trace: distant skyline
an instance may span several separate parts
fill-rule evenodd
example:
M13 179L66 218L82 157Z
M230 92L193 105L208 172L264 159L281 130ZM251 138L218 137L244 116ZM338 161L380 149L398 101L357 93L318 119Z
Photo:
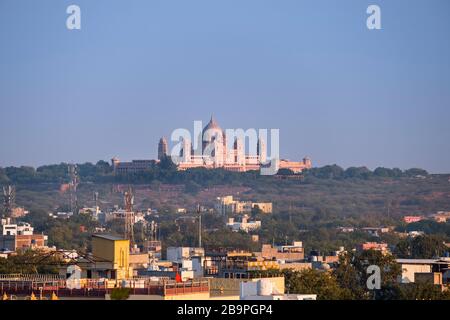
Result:
M450 0L372 0L315 1L287 0L191 0L95 0L0 0L0 167L26 165L36 166L64 162L94 162L117 157L124 160L157 158L157 146L160 136L168 137L176 127L192 130L195 119L207 123L212 114L223 128L280 128L280 157L298 161L308 155L316 166L337 164L345 168L349 166L423 168L434 173L450 173ZM81 7L81 30L67 30L66 25L66 8L73 3ZM382 30L368 30L366 9L372 3L381 7Z

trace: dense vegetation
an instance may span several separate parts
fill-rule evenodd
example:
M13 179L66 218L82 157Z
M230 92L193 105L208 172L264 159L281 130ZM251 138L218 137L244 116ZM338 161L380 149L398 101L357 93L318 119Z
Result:
M257 172L236 173L221 169L207 170L201 168L188 170L183 172L177 171L176 167L168 157L158 163L154 162L147 171L136 174L122 175L114 175L112 166L108 162L101 160L95 164L87 163L77 165L77 170L81 180L85 182L104 183L149 183L156 181L167 183L182 183L193 182L203 186L220 184L244 182L250 180L268 180L269 178L261 175ZM349 179L394 178L428 176L427 171L414 168L403 171L399 169L378 168L372 171L365 167L350 167L345 170L337 165L330 165L320 168L314 168L307 171L304 175L307 179L309 178L342 180ZM48 165L35 168L29 166L0 168L0 185L10 184L19 185L46 183L64 183L69 181L68 164L62 163L58 165ZM278 174L283 175L289 175L293 173L283 168Z
M389 255L384 255L379 252L370 250L362 253L349 253L341 256L339 266L333 272L326 272L319 270L307 270L298 272L288 271L283 271L286 281L286 289L288 293L307 294L317 294L319 300L341 300L345 299L360 300L374 299L381 300L450 300L450 291L442 291L440 287L436 285L421 283L399 284L396 280L401 274L400 265L396 263L394 257ZM381 273L381 284L380 289L369 290L367 284L368 278L367 267L370 265L375 265L380 267Z
M350 248L363 241L384 241L393 246L399 245L399 256L417 256L414 243L407 243L394 234L384 234L374 237L358 230L352 233L341 233L337 227L348 226L359 228L363 227L394 226L399 231L423 231L438 237L438 242L450 241L450 225L424 221L406 226L401 221L401 216L419 214L424 215L434 213L439 210L450 210L450 184L448 175L432 175L421 169L411 169L407 170L380 168L371 171L364 167L344 169L336 165L314 168L300 175L284 170L280 172L278 177L262 176L257 172L236 173L218 169L214 170L198 169L179 172L168 158L159 163L154 163L148 172L126 176L115 176L109 163L102 161L77 165L81 183L78 188L78 203L80 207L93 205L93 192L99 192L101 210L107 211L123 203L122 189L116 186L131 184L135 190L135 208L145 210L149 208L157 209L159 213L147 218L160 224L159 234L165 245L195 245L197 241L197 221L193 219L180 220L175 208L184 206L188 211L188 216L194 212L197 202L212 209L216 197L231 194L243 200L274 202L274 213L266 215L254 211L253 216L262 221L262 229L257 232L261 240L255 244L248 234L231 232L224 227L224 218L213 214L204 214L204 245L212 247L234 247L250 249L257 248L261 242L282 243L294 240L302 240L307 250L319 250L325 253L343 246ZM44 232L49 235L49 244L62 248L77 248L88 249L90 235L100 224L85 217L75 216L67 220L55 219L48 216L49 212L68 211L68 194L60 191L60 185L69 182L67 164L37 167L0 168L0 185L12 184L16 186L17 204L32 211L24 220L31 222L37 232ZM136 225L136 238L141 241L148 236L145 229ZM112 232L121 233L122 227L118 221L106 225ZM183 186L182 191L167 191L162 185ZM437 254L444 250L440 244Z

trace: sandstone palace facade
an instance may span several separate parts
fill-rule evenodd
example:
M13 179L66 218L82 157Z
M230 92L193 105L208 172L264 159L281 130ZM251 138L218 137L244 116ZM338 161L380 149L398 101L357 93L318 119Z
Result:
M260 170L262 166L266 166L270 165L270 161L277 161L277 167L280 169L289 169L295 173L299 173L312 167L312 163L310 159L306 157L301 161L291 161L283 159L269 160L267 154L267 148L266 143L263 138L257 138L256 154L245 153L245 137L234 137L234 143L229 147L227 134L212 117L209 123L203 128L198 145L201 145L200 150L194 150L192 142L186 138L181 140L179 150L176 157L172 156L172 160L177 164L178 170L185 170L193 168L209 168L207 169L221 168L232 171L241 172L256 170ZM112 159L112 163L115 173L122 174L137 173L142 171L164 158L170 156L167 140L164 137L159 140L158 147L158 160L134 160L131 162L121 162L116 158Z

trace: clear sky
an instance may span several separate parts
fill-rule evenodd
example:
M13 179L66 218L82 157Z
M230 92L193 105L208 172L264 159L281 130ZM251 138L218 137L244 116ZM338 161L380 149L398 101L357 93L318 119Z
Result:
M338 164L345 167L365 165L372 169L378 166L407 168L421 167L433 172L450 172L450 0L344 0L340 1L262 0L0 0L0 166L95 161L116 156L123 160L155 158L159 136L169 136L174 128L192 128L194 120L208 121L212 113L223 128L280 128L281 153L284 158L299 159L308 154L315 165ZM81 30L69 31L66 27L66 7L74 3L81 7ZM366 9L371 3L381 6L382 30L368 30Z

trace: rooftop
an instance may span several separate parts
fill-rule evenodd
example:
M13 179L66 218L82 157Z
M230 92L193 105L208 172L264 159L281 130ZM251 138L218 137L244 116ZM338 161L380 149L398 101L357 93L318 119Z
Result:
M122 237L118 237L113 235L105 234L94 234L91 236L101 238L108 240L114 241L123 240L127 240Z
M396 259L397 263L404 264L449 264L450 262L450 261L444 261L441 259Z

